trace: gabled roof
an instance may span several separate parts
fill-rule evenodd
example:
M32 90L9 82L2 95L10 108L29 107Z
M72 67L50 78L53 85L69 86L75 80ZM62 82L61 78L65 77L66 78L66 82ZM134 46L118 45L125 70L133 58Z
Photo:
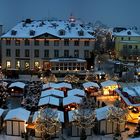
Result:
M19 107L20 108L13 109L9 111L4 119L5 120L15 120L26 121L27 122L29 118L30 114L30 111L27 110L23 108Z
M64 98L63 99L63 106L65 106L73 103L78 104L80 104L82 99L81 97L75 96L68 96Z
M9 87L10 88L16 87L20 88L24 88L25 87L25 83L21 82L14 82L10 84Z
M113 85L117 85L117 82L116 81L108 80L100 83L102 87L110 86Z
M41 92L41 97L40 95L41 99L43 97L50 96L51 94L51 96L64 97L64 92L59 90L53 89L49 89L51 90L46 90Z
M46 96L48 97L40 98L38 106L49 105L47 104L52 105L59 106L59 99L55 97L50 96Z
M80 89L71 89L73 90L69 90L67 94L69 95L67 96L86 96L85 91Z
M121 36L121 37L125 36L130 37L140 37L140 34L137 33L132 30L129 29L124 31L118 32L114 32L113 35L116 36Z
M100 88L98 84L94 82L85 82L87 83L83 83L83 87L86 88L95 87Z
M54 21L56 20L48 21L50 20L31 20L27 22L27 20L26 20L19 23L5 34L1 37L4 38L33 38L46 34L46 33L50 35L54 36L58 38L83 38L94 39L95 37L89 34L87 30L86 31L83 27L82 28L78 22L74 22L58 20ZM81 31L81 35L80 33Z

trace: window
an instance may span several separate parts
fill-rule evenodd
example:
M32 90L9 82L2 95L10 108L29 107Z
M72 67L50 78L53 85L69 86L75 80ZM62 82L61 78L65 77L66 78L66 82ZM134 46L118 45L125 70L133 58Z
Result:
M29 57L30 55L30 51L31 50L27 49L25 51L25 57Z
M89 50L85 50L84 52L84 56L85 58L89 58Z
M20 49L16 49L15 51L15 55L16 57L20 57Z
M25 46L29 46L30 45L30 41L27 39L25 39L24 44L25 42Z
M129 49L132 49L132 45L129 45Z
M55 58L59 57L59 50L54 50L54 56Z
M15 40L15 46L20 46L20 40Z
M130 36L129 38L128 36L128 40L131 40Z
M67 57L65 58L69 57L69 50L64 50L64 57Z
M123 36L122 38L121 36L121 40L124 40Z
M59 46L59 41L58 40L54 40L54 46Z
M74 46L79 46L79 41L77 40L74 41Z
M34 57L39 57L39 51L40 50L36 49L34 51Z
M6 40L6 45L9 46L11 45L11 40Z
M85 41L84 44L84 46L89 46L89 41Z
M74 50L74 57L78 58L79 56L79 50Z
M6 49L6 55L7 57L11 57L11 50L10 49Z
M123 49L127 49L127 45L123 45Z
M46 40L45 38L44 42L44 46L49 46L49 40Z
M135 49L138 49L138 46L136 44Z
M44 50L44 57L50 58L49 57L49 50Z
M34 63L34 68L37 70L39 70L39 63L40 62L36 61Z
M16 69L19 69L20 67L20 61L18 59L16 62Z
M6 61L6 68L11 68L11 61Z
M39 46L39 40L34 40L34 44L35 46Z
M30 65L29 61L25 61L25 68L27 71L30 67Z
M70 40L66 39L64 41L64 46L69 46L69 41Z

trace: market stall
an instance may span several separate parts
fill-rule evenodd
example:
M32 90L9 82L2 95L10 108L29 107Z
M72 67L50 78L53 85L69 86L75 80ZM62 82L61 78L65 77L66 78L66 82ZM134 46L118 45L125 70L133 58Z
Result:
M6 134L8 135L12 135L19 136L23 133L26 133L26 127L28 124L29 117L30 115L30 111L25 110L27 109L21 108L15 108L17 109L13 109L8 112L4 119L6 126Z
M118 87L118 85L116 81L108 80L104 82L99 83L101 84L102 92L103 90L103 95L114 95L115 93L115 91Z

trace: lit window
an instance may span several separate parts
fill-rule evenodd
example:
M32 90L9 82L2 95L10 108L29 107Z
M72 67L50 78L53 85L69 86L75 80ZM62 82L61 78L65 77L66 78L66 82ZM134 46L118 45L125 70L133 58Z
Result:
M30 68L30 65L29 61L25 61L25 68L26 70Z
M34 67L35 69L39 69L39 62L37 61L34 62Z
M6 64L6 68L11 68L11 61L7 61Z
M19 69L20 67L20 61L16 61L16 69Z

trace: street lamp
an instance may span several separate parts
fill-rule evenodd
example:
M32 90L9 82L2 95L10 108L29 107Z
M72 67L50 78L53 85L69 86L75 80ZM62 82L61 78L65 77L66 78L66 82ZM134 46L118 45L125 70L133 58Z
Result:
M102 69L101 68L100 65L101 61L99 59L98 64L98 70Z

